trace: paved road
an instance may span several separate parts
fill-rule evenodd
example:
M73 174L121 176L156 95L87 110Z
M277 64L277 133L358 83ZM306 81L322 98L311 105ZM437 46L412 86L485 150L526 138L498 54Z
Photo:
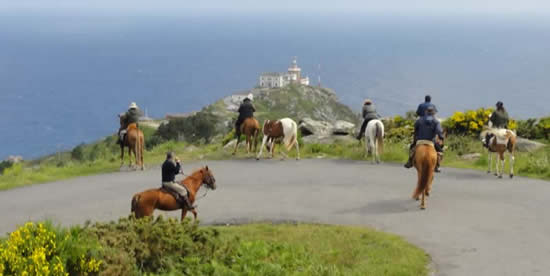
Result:
M284 161L266 161L245 160L209 162L217 179L218 189L199 202L199 217L205 223L239 222L261 220L294 220L337 224L368 225L381 230L401 235L411 242L425 249L433 258L437 275L548 275L550 271L550 228L549 209L550 182L521 178L500 180L480 172L445 168L445 172L436 176L432 197L428 202L428 210L420 211L416 202L409 199L415 185L416 174L414 170L406 170L396 165L371 165L365 162L320 160ZM154 168L144 172L124 172L86 177L0 192L0 232L7 232L28 220L50 219L65 224L83 223L87 220L111 220L129 214L131 196L136 192L156 185L160 172ZM189 171L201 164L184 164L184 170ZM169 214L177 217L179 212Z

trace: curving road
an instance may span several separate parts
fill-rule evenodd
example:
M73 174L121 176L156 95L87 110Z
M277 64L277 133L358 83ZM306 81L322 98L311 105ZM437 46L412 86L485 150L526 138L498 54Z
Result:
M432 196L428 202L428 211L419 211L417 203L409 198L415 186L416 174L415 170L406 170L397 165L372 165L364 162L320 160L285 161L265 160L242 160L208 162L216 177L218 187L199 202L199 216L203 223L228 223L264 220L292 220L338 224L367 225L403 236L411 242L423 248L432 256L437 275L548 275L550 271L550 206L550 182L521 178L500 180L480 172L445 168L444 172L436 176ZM80 223L90 220L111 220L129 214L131 196L137 191L156 186L160 176L157 167L143 172L124 172L85 177L0 192L0 232L12 231L17 225L29 220L51 219L66 225ZM184 164L184 170L188 172L201 164ZM177 217L179 212L169 214Z

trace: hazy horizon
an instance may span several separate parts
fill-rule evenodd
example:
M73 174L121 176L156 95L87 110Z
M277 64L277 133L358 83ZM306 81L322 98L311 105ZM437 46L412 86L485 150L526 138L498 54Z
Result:
M252 0L234 0L230 1L222 0L194 1L165 0L161 1L127 0L110 1L106 0L86 1L62 0L20 0L16 1L1 1L0 11L9 12L26 12L59 13L80 11L90 13L147 14L180 14L184 13L205 14L250 13L276 12L281 13L309 13L314 15L325 14L350 13L379 13L421 15L437 14L441 15L464 14L538 14L547 15L550 11L550 1L534 0L517 1L513 0L464 0L457 2L434 0L388 0L384 1L362 0L342 0L337 3L330 0L280 0L276 2Z

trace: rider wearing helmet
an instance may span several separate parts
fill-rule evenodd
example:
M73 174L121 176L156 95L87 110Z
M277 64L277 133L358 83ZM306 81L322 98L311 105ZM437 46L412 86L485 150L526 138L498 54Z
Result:
M435 138L438 137L442 140L444 139L443 131L440 122L435 117L436 110L434 106L428 106L426 110L425 115L421 117L415 122L414 131L414 139L411 145L409 153L409 158L407 162L404 166L407 168L411 168L413 165L413 161L415 150L416 143L420 140L426 140L434 142L434 146L438 154L438 160L435 171L439 173L440 158L440 154L442 151L442 146L435 142Z
M251 94L248 94L240 105L238 110L239 114L239 116L235 124L236 132L236 137L238 137L241 135L240 128L241 124L248 118L253 118L254 116L254 112L256 111L252 103L253 98L253 94L249 93Z
M140 115L140 111L136 103L132 102L129 106L128 111L125 112L122 116L123 120L123 124L120 127L118 133L119 138L117 142L117 144L121 144L124 140L124 136L126 135L128 126L130 126L130 124L136 124L137 127Z
M168 152L166 156L166 160L162 165L162 187L171 191L175 192L180 196L175 198L180 205L188 207L190 210L195 208L189 200L188 195L188 190L182 185L175 183L175 176L180 173L181 168L180 161L177 157L174 159L172 152Z
M357 140L361 140L365 133L366 128L369 121L380 118L380 117L377 112L375 106L370 99L366 99L363 106L362 111L362 116L364 120L361 126L361 128L357 136Z

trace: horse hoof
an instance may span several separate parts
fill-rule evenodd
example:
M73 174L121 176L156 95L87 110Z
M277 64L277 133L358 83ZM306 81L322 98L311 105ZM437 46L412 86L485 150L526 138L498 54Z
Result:
M257 157L256 160L259 161L261 159Z
M511 180L514 176L512 173L510 176Z
M490 174L491 172L492 171L487 171L487 174Z
M425 210L426 208L426 207L421 205L420 208L420 210Z
M501 179L504 177L501 175L499 175L498 178Z

